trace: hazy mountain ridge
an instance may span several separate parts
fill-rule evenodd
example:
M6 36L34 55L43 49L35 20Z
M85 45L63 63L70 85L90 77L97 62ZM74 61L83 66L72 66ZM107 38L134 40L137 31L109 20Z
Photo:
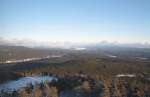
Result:
M68 48L66 49L70 48L83 47L104 47L102 46L106 47L109 46L107 47L112 46L124 47L137 48L150 48L150 43L147 42L143 43L123 43L113 42L101 41L93 43L77 42L68 42L70 41L66 42L68 41L64 42L45 42L47 41L43 42L45 41L38 42L33 40L27 39L20 39L22 40L16 39L7 39L0 37L0 45L13 46L20 46L31 47L35 48L34 47L38 48L36 47L43 48Z

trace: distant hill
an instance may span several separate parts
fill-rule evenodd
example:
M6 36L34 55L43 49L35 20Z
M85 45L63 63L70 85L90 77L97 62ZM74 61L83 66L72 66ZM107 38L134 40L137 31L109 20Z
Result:
M46 49L36 48L32 48L20 46L12 46L0 45L0 62L3 62L7 60L16 60L28 58L32 58L36 57L34 58L44 57L49 55L62 54L62 50L59 50L59 51L56 49Z

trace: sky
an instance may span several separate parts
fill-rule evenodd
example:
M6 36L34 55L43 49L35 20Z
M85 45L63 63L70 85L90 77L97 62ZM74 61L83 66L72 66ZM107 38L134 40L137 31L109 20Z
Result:
M0 0L0 37L3 38L8 39L23 40L28 41L30 40L38 42L95 42L106 41L110 42L131 43L143 43L147 42L150 43L150 0Z

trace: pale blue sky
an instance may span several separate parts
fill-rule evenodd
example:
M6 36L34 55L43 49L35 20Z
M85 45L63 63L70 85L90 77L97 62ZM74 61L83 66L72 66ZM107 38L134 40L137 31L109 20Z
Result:
M130 43L138 42L142 43L146 42L150 42L150 0L0 0L0 37L8 38L13 39L11 38L18 39L30 39L38 41L65 42L63 41L78 42L97 42L105 40L110 42L119 41L117 42Z

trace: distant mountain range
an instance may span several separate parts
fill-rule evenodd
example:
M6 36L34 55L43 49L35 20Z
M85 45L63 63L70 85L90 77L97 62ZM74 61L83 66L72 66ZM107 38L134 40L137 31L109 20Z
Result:
M15 39L5 39L1 37L0 38L0 45L15 46L21 46L30 47L49 48L68 48L66 49L70 48L74 48L78 47L82 48L89 47L101 47L106 46L104 47L111 46L127 47L136 48L150 48L150 43L125 43L111 42L103 41L92 43L81 43L65 42L37 42L32 40L26 39L19 40Z

